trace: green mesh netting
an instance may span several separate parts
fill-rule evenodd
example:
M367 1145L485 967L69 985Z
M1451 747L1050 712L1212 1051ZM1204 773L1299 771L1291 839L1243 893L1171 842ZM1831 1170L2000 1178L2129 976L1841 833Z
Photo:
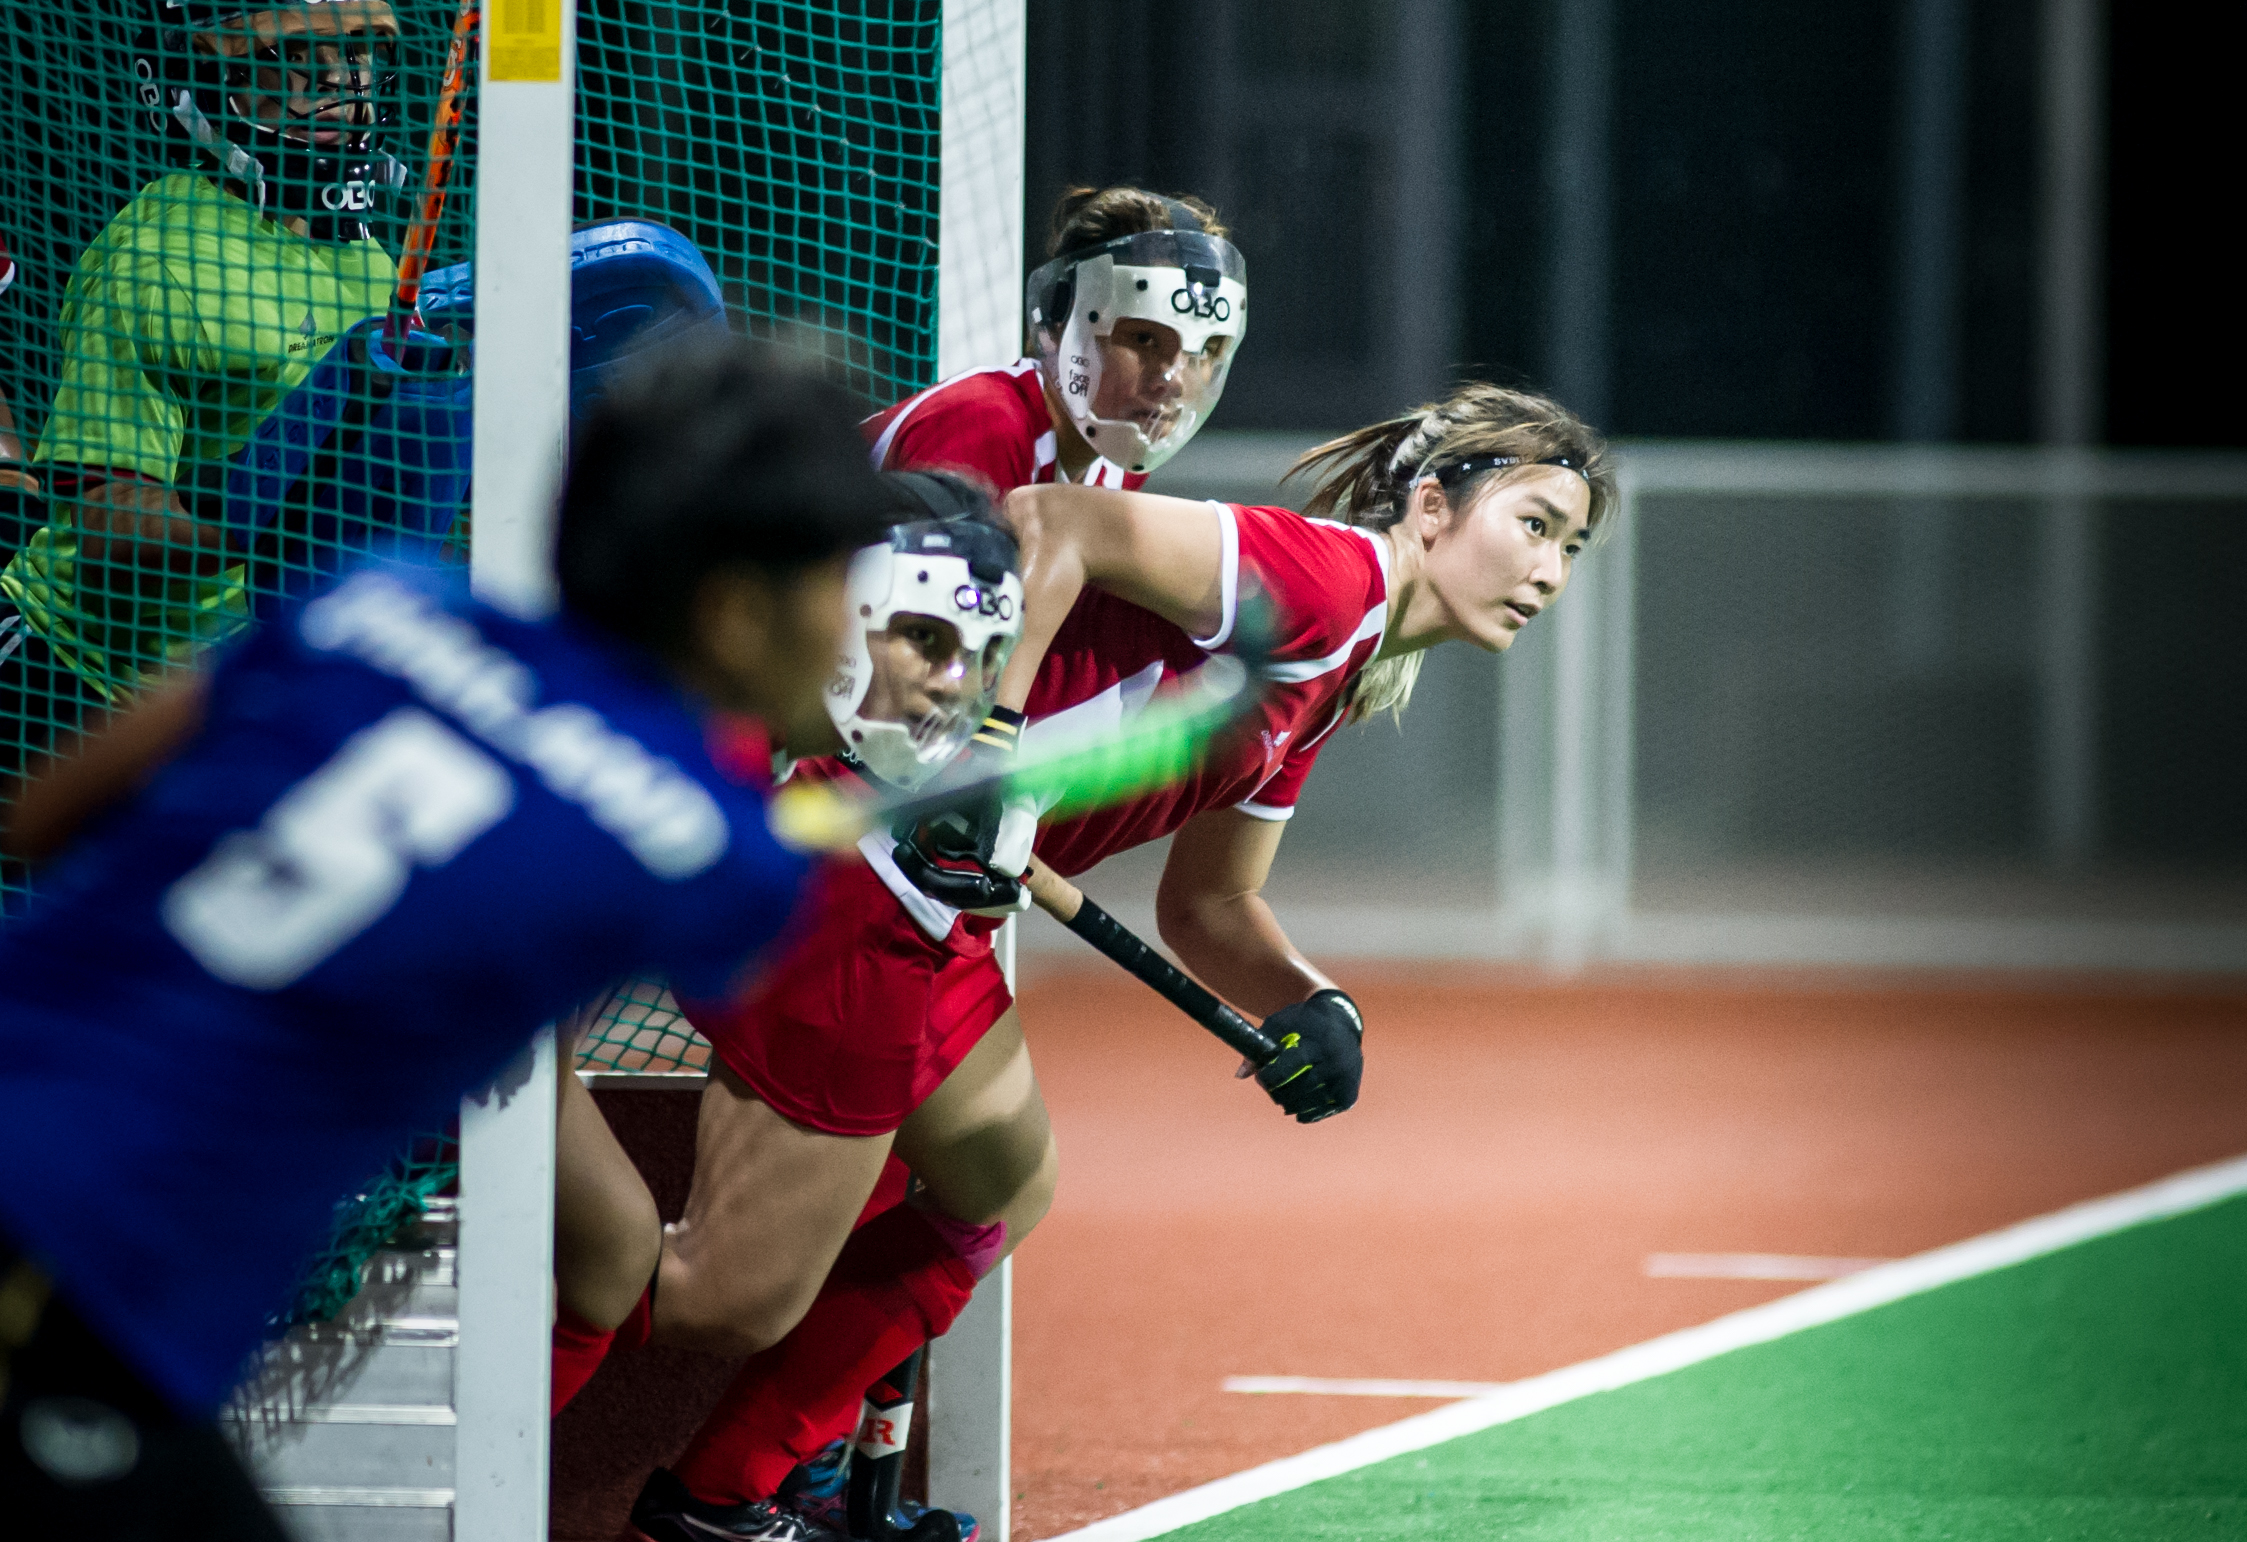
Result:
M437 563L466 559L467 350L416 344L390 318L398 298L399 258L427 171L430 131L456 11L452 5L351 0L232 13L225 6L129 0L62 7L11 0L0 82L0 232L16 258L16 280L0 299L0 385L13 431L0 446L0 775L16 772L172 669L368 552ZM472 139L460 139L455 191L424 233L428 260L441 267L469 253ZM0 905L20 910L27 875L0 870Z
M457 1132L429 1132L414 1136L393 1160L360 1190L337 1203L332 1233L324 1247L306 1262L294 1299L270 1320L277 1331L299 1323L330 1321L340 1314L360 1289L368 1260L423 1218L433 1197L455 1191L458 1174Z
M826 360L833 374L872 405L884 405L931 384L935 377L942 0L831 0L827 3L638 4L593 0L578 9L577 221L643 218L665 223L694 242L715 271L735 322L743 330ZM710 1052L657 982L637 982L618 991L592 1018L578 1046L577 1065L598 1071L704 1070Z
M577 1042L575 1064L581 1070L649 1073L702 1072L708 1068L711 1047L682 1016L675 1001L659 980L637 980L623 984L585 1017L586 1027Z
M430 172L431 134L458 9L437 3L284 5L253 12L148 0L106 0L96 5L6 4L8 55L0 67L0 230L19 266L0 304L0 383L13 433L0 444L0 775L21 770L164 675L367 553L435 563L465 562L469 379L466 348L415 340L399 306L399 263ZM335 1233L279 1321L325 1319L352 1297L367 1258L456 1179L450 1139L401 1135L400 1155L338 1207ZM472 249L472 132L453 133L452 194L424 218L417 244L432 267L463 261ZM15 914L29 898L28 874L0 869L0 905ZM290 139L308 105L326 107L326 137ZM473 124L473 70L454 77Z
M146 685L368 551L444 564L469 557L464 406L473 329L472 286L442 271L473 253L477 82L467 70L448 198L415 237L450 40L462 9L448 0L325 0L244 11L213 2L0 0L9 43L0 65L0 235L16 264L0 317L0 781L58 749ZM873 406L931 383L935 360L940 0L672 4L588 0L580 5L577 220L656 219L694 242L718 277L733 326L821 358ZM335 1245L311 1270L287 1320L322 1318L347 1300L368 1255L454 1181L450 1143L423 1135L340 1209ZM584 1063L618 1069L699 1069L708 1051L654 985L620 993L584 1040ZM396 279L410 245L427 251L421 343L406 334ZM326 104L342 145L272 153L307 106ZM27 873L0 866L0 914L18 914L34 890Z
M746 330L828 358L844 381L872 404L883 405L931 383L935 369L941 0L830 0L826 3L643 4L593 0L579 7L577 217L581 222L627 216L661 220L694 241L714 268L730 306Z

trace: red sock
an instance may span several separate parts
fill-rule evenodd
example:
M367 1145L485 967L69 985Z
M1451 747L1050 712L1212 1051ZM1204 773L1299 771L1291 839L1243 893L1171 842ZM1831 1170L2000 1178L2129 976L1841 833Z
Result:
M901 1159L892 1154L887 1158L874 1187L854 1227L864 1227L870 1220L904 1201L910 1189L911 1173Z
M654 1285L652 1280L622 1325L612 1330L600 1330L565 1305L559 1305L552 1334L550 1413L558 1414L589 1381L612 1348L632 1349L647 1344L652 1328L652 1306Z
M615 1337L615 1331L596 1328L565 1305L559 1305L552 1332L550 1414L558 1414L594 1374L605 1357Z
M878 1377L950 1325L973 1293L976 1275L939 1226L911 1207L897 1206L862 1226L847 1243L808 1314L783 1341L746 1362L675 1468L693 1496L711 1503L736 1504L769 1497L792 1468L853 1426L864 1390Z

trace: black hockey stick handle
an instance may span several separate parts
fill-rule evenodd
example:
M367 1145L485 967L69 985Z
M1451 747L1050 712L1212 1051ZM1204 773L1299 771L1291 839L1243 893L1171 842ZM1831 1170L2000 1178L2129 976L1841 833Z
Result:
M1257 1066L1267 1065L1281 1053L1280 1046L1262 1030L1171 963L1065 879L1035 864L1024 876L1034 900L1043 909L1120 966L1141 980L1228 1046Z

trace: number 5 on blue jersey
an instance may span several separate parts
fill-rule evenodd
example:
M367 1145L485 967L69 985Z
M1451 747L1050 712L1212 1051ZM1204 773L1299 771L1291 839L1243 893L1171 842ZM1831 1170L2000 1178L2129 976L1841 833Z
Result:
M422 709L402 706L346 740L329 761L275 801L257 827L223 836L203 863L179 879L165 895L161 913L165 926L213 976L244 988L274 991L292 983L385 914L402 897L414 866L440 867L509 812L516 800L511 776L498 762Z

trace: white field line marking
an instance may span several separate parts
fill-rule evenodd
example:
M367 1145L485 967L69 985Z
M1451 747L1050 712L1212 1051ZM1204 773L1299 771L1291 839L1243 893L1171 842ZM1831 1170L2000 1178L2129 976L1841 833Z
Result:
M2184 1172L2124 1193L2086 1202L1991 1233L1871 1269L1565 1368L1202 1485L1065 1534L1051 1542L1143 1542L1256 1501L1606 1391L1662 1375L1727 1353L1859 1314L1926 1291L1998 1270L2142 1224L2199 1210L2247 1191L2247 1156Z
M1857 1258L1762 1254L1687 1254L1657 1253L1646 1256L1643 1273L1652 1278L1721 1279L1800 1281L1824 1281L1846 1277L1895 1260L1886 1258Z
M1234 1376L1223 1379L1222 1391L1253 1394L1301 1394L1350 1396L1464 1399L1499 1391L1505 1383L1429 1380L1361 1378L1325 1378L1282 1376Z

